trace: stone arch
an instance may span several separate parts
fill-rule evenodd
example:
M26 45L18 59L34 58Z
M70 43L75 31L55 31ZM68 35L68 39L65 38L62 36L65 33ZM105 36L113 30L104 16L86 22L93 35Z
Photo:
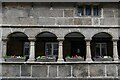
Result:
M25 32L19 31L15 31L13 32L9 32L3 37L8 38L10 35L18 33L24 34L27 38L29 37Z
M71 37L69 36L74 37L78 37L85 38L84 35L79 32L71 32L67 34L66 33L65 37Z
M112 40L112 35L110 33L104 32L98 32L100 33L96 33L95 36L94 34L92 38L96 37L94 38L98 37L99 39L99 37L106 38L111 38Z
M28 47L29 44L28 36L24 33L22 32L14 32L10 34L6 37L8 38L7 41L7 55L10 56L24 56L29 54L29 45ZM27 50L26 51L26 46L28 46ZM17 48L16 46L17 44Z
M64 38L65 37L70 34L75 33L77 33L84 37L86 36L84 35L83 34L83 33L78 30L71 30L73 31L69 31L64 34Z
M64 48L63 52L64 50L64 58L68 56L73 57L77 56L76 55L84 58L83 61L85 59L86 55L85 57L86 53L86 44L84 35L79 32L70 32L72 33L68 33L65 37L64 43L63 44ZM67 52L67 53L66 54L66 52ZM66 61L67 61L67 60L66 59Z
M57 36L53 33L46 31L44 32L42 32L35 36L36 38L35 47L35 51L36 57L39 56L53 57L56 57L58 54L58 43ZM56 52L54 52L54 47L56 50ZM49 50L50 48L48 47L52 47L51 50Z
M54 33L47 31L43 31L45 32L42 32L36 35L35 37L57 37Z
M101 34L101 33L112 37L112 38L115 37L113 33L109 32L108 33L105 29L105 31L101 30L100 31L98 30L99 31L94 31L91 35L90 37L92 38L96 35Z
M104 58L104 56L109 56L113 57L113 45L112 38L111 34L110 34L106 32L98 32L100 33L96 33L92 38L91 44L91 48L92 58L94 58L95 61L95 58L101 57Z

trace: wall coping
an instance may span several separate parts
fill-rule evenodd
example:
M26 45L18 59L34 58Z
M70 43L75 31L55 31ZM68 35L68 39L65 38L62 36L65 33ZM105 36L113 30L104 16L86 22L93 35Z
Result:
M78 62L0 62L0 64L27 64L40 65L62 65L69 64L67 65L72 64L120 64L120 61L95 61L89 62L85 61L82 61Z

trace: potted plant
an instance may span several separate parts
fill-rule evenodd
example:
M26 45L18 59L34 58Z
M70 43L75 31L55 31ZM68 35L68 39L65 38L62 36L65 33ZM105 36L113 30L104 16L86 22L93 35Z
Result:
M21 56L5 56L4 58L6 62L24 62L25 61L25 57Z
M71 56L68 56L64 59L66 59L66 62L73 62L84 61L84 60L85 59L80 56L74 55L76 56L69 57Z
M38 56L36 59L37 62L55 62L55 57L42 56Z

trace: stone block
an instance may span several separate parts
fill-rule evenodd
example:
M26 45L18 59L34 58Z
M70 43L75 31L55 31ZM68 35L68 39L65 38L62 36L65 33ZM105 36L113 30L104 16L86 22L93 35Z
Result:
M39 31L41 30L38 28L27 28L26 27L25 32L28 36L28 37L32 37L37 36L38 33L41 33Z
M37 25L37 23L38 19L36 18L25 17L23 18L19 18L20 22L19 20L19 24L26 25Z
M91 25L92 23L91 18L74 18L74 25Z
M118 18L102 18L104 19L100 19L100 24L103 25L118 25Z
M58 76L59 77L71 77L71 66L69 65L59 65Z
M114 17L114 11L112 10L108 10L110 11L103 11L103 16L106 17Z
M30 11L30 15L34 16L35 17L63 17L63 10L52 10L54 9L50 10L50 8L46 7L48 8L44 7L41 7L43 8L34 8L34 9Z
M19 24L19 19L18 18L8 17L3 17L3 24L13 24L14 25Z
M25 65L21 65L21 76L31 76L31 65L23 64Z
M49 12L50 16L48 17L63 17L63 10L50 10L50 14Z
M117 72L116 67L115 65L106 65L106 68L107 76L117 77L117 73L116 70Z
M95 64L97 65L91 65L89 66L90 74L91 77L100 77L105 76L105 65L101 65Z
M49 68L49 77L57 77L57 66L55 65L50 65Z
M64 17L73 17L74 13L74 11L72 10L64 10Z
M120 78L120 65L118 65L118 75Z
M73 18L57 18L57 25L73 25L74 23L73 22Z
M45 65L40 65L42 66L36 65L34 66L32 66L32 77L47 77L48 73L47 75L48 71L48 67Z
M3 65L2 68L2 73L3 77L20 77L20 66L18 65Z
M100 22L99 18L93 18L93 25L99 25L100 23Z
M40 25L55 25L55 18L39 18L38 23Z
M23 9L20 9L14 8L12 9L7 9L6 12L5 10L3 14L7 17L14 17L12 18L17 17L28 17L28 11Z
M30 14L29 15L37 18L42 17L49 17L50 14L49 13L50 9L49 11L49 8L45 7L34 7L34 8L30 10Z
M72 73L73 77L87 77L88 75L88 65L78 64L80 65L74 65L73 68L73 72Z

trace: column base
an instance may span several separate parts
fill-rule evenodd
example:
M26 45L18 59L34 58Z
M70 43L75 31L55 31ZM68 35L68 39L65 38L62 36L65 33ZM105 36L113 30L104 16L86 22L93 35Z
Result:
M28 59L27 62L35 62L35 59Z
M5 59L4 58L0 58L0 62L5 62Z
M119 59L117 58L112 59L115 61L119 61Z
M92 59L90 58L88 58L84 61L92 62Z
M64 62L64 59L58 59L57 62Z

